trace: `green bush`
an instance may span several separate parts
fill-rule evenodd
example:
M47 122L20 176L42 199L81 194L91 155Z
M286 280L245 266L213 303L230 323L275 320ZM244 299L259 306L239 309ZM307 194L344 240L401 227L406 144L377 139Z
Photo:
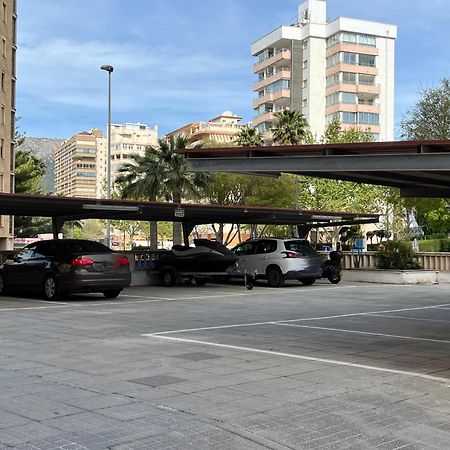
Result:
M435 239L423 240L419 241L419 250L422 252L449 252L450 250L450 239L446 238L444 239Z
M417 258L412 248L411 243L402 241L389 241L383 243L383 245L377 253L377 268L382 269L390 269L403 270L420 269L421 267L417 260Z

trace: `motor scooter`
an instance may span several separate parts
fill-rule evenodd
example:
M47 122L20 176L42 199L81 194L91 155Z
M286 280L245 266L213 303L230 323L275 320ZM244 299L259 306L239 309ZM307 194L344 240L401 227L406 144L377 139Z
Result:
M341 266L342 252L338 251L333 251L329 253L329 258L324 262L322 266L322 278L326 278L333 284L338 284L341 280L341 272L342 268Z

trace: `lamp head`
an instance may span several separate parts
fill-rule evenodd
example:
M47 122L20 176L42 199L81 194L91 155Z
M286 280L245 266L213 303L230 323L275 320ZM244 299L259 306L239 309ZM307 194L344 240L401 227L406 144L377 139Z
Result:
M99 68L102 70L104 70L110 73L112 73L114 69L114 67L110 65L103 65Z

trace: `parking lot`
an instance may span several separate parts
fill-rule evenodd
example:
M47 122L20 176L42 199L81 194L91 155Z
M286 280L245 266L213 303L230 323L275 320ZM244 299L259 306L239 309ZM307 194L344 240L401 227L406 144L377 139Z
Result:
M320 282L308 287L292 282L281 288L270 288L260 283L250 292L240 284L222 285L128 288L117 300L104 300L101 295L74 296L49 303L38 298L0 297L0 448L35 449L284 449L323 448L381 449L450 448L450 285L410 286Z

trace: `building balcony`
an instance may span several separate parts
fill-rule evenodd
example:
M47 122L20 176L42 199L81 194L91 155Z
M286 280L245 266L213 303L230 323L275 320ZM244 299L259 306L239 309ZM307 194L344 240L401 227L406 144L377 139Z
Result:
M290 61L291 59L291 52L288 50L282 50L265 60L257 63L253 66L254 73L257 73L269 66L275 64L280 61Z
M272 122L275 120L275 116L273 112L267 112L262 114L261 114L253 119L253 126L255 127L262 123L267 122Z
M375 96L379 95L381 92L381 88L380 84L374 84L370 85L366 84L357 84L340 83L326 88L326 96L330 95L337 92L351 92L365 94L369 94Z
M341 72L347 72L363 74L370 75L374 75L374 76L378 75L378 68L376 67L363 66L355 64L348 64L340 63L326 69L326 78L336 73Z
M253 88L254 91L258 91L267 86L281 79L285 78L290 79L291 74L291 70L281 70L275 74L262 80L258 81L254 83Z
M339 52L343 52L358 53L362 54L378 56L379 55L379 51L377 47L358 44L346 43L339 43L327 48L326 53L326 57Z
M281 90L270 93L265 95L258 98L253 101L253 108L257 108L261 105L270 102L275 102L280 100L284 100L287 104L290 100L290 89L281 89Z
M349 130L354 129L356 128L364 131L368 131L372 133L379 134L381 133L381 129L380 125L370 124L352 124L342 123L340 127L344 130Z
M375 113L380 114L380 105L378 104L373 105L361 104L356 104L338 103L338 104L326 107L325 112L326 115L334 114L340 112L362 112Z

